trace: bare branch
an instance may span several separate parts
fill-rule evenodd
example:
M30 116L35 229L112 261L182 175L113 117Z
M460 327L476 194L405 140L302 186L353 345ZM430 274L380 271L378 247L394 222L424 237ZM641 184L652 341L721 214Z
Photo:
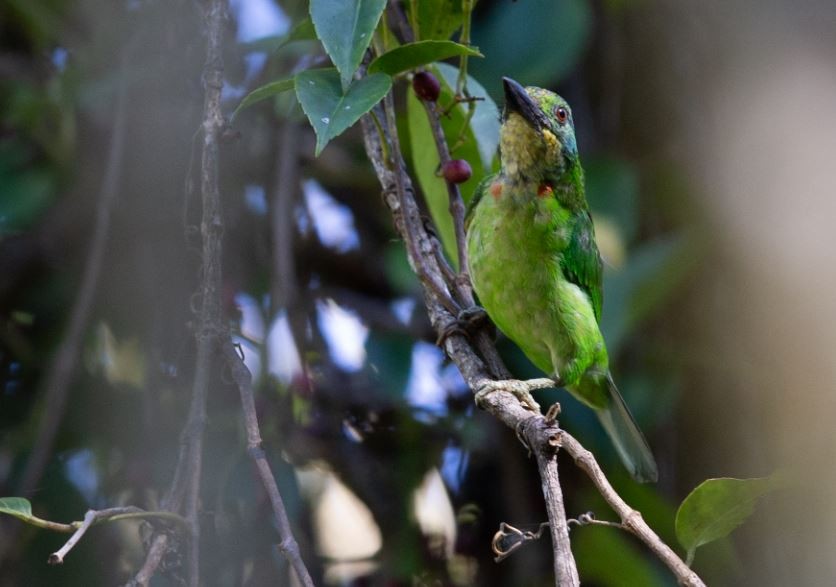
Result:
M207 44L203 78L205 92L202 128L203 142L201 172L202 219L201 224L202 246L202 268L201 307L197 337L197 353L191 405L185 431L189 448L186 464L187 469L184 514L191 526L187 560L189 586L196 587L200 584L199 546L200 526L198 509L203 457L203 445L206 416L206 399L211 376L212 356L218 349L218 334L224 330L221 307L221 259L223 222L222 221L218 180L219 136L225 124L220 105L223 85L223 61L222 57L223 25L228 5L225 0L210 0L205 6L205 25Z
M691 587L704 587L704 583L694 571L690 569L680 557L668 546L658 536L644 521L640 512L631 508L617 493L607 479L592 453L586 449L573 437L565 431L560 432L560 444L574 459L579 468L587 474L601 495L614 510L621 520L621 525L641 540L664 562L677 578L680 585Z
M313 587L314 583L301 556L298 544L293 535L285 506L269 464L263 451L252 386L252 376L237 351L231 340L226 340L223 344L223 353L240 393L246 428L248 452L256 465L259 475L270 500L281 541L279 548L294 570L303 587Z
M76 529L61 549L49 555L48 564L53 565L63 564L64 559L69 552L81 539L91 526L107 521L115 521L127 519L160 519L174 522L184 527L187 525L187 521L179 515L169 512L159 512L147 511L131 506L119 507L102 510L90 510L85 514L83 522L75 522L69 525L61 525Z
M450 214L453 220L457 251L457 258L460 274L467 275L467 247L464 228L465 208L462 196L458 185L445 180L448 194ZM451 158L449 149L440 120L437 102L421 100L426 110L442 168ZM465 278L459 282L467 289L472 301L472 295L469 291L469 281Z
M362 121L367 154L372 162L384 191L384 198L395 219L395 224L405 242L414 244L407 247L410 262L424 286L424 297L431 322L438 333L449 332L456 320L443 304L426 278L431 275L437 280L442 273L432 241L421 220L413 195L411 180L405 172L401 153L396 141L396 131L391 120L378 128L367 115ZM489 395L481 405L511 428L517 430L525 424L527 442L537 456L556 551L555 562L557 585L578 585L577 574L569 546L561 489L558 482L554 440L554 429L547 426L542 416L524 408L511 393L500 389ZM491 380L484 364L464 336L455 332L444 338L444 348L459 369L471 389L478 390ZM492 353L492 372L508 373L484 331L480 347ZM392 154L392 164L387 166L384 157L387 152ZM390 148L385 150L381 140L388 140ZM377 131L382 128L383 138ZM396 186L394 194L390 186Z

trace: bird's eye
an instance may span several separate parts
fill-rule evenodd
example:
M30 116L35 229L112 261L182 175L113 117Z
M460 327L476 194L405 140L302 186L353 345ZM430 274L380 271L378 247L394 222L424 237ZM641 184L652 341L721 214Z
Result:
M558 122L563 125L568 119L568 112L566 108L561 106L556 108L554 112Z

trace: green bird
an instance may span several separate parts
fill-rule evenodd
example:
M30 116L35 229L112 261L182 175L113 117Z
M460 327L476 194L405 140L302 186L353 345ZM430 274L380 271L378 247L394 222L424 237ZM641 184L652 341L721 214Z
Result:
M613 381L609 368L607 349L599 327L602 305L602 264L585 195L584 175L579 158L571 110L565 100L553 92L534 87L525 88L510 78L503 78L506 102L500 133L501 170L483 180L470 204L467 217L468 267L474 288L485 310L500 330L513 340L539 369L555 377L555 382L534 380L518 394L530 398L529 390L557 384L594 410L629 472L638 482L657 481L658 473L652 453ZM505 381L483 388L479 395L509 388Z

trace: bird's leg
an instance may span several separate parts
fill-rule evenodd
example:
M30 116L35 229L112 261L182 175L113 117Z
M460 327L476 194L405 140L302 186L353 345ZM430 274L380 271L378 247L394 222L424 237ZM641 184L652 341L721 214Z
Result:
M504 391L513 394L520 402L525 407L540 414L540 406L531 395L531 391L548 388L552 388L556 386L556 381L546 378L537 378L539 379L521 380L500 380L496 381L488 380L483 381L475 395L475 403L480 406L487 396L498 391Z
M469 338L478 329L487 324L491 324L488 319L487 313L482 307L474 305L460 311L453 322L440 333L436 341L436 346L442 346L447 338L455 334L459 334Z

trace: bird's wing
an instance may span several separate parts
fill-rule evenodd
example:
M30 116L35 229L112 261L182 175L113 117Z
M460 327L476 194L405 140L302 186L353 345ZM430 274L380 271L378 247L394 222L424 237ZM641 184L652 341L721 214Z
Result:
M602 304L602 285L603 265L595 239L593 221L588 211L584 211L577 215L567 248L563 252L561 259L561 268L566 278L583 289L591 300L596 320L600 323Z

